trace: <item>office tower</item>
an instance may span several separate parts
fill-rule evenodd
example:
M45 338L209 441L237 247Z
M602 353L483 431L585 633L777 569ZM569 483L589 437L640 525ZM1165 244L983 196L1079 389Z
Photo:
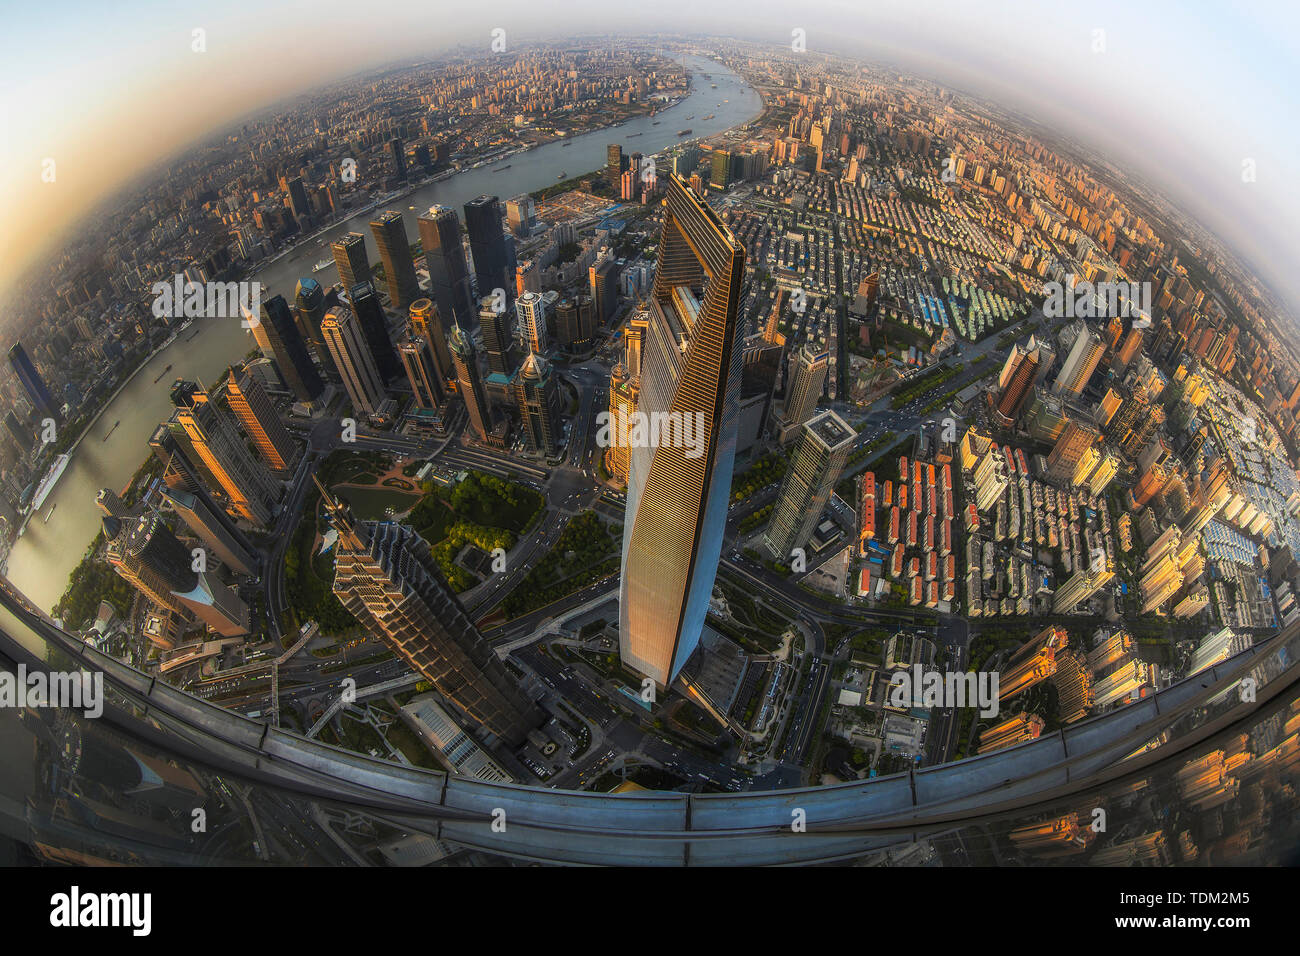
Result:
M611 184L617 184L622 174L624 167L621 144L612 143L607 146L606 176Z
M1056 591L1053 597L1053 609L1055 613L1068 613L1081 603L1088 600L1099 590L1115 577L1115 572L1109 569L1107 561L1103 558L1100 562L1092 562L1089 556L1087 565L1079 569L1060 587Z
M340 372L345 387L351 399L354 411L370 416L377 413L387 397L372 355L354 314L349 309L337 308L328 312L322 326L322 332L334 361Z
M175 407L173 419L186 436L194 452L228 500L236 513L259 528L268 524L282 490L268 469L250 453L240 437L234 424L210 401L207 393L193 382L177 381L170 396Z
M12 409L11 409L5 412L4 422L6 429L12 437L20 452L25 452L31 448L34 436L32 431L20 421Z
M533 198L525 193L507 200L506 207L506 217L512 234L519 239L525 239L529 237L532 223L535 213L535 208Z
M639 392L639 378L632 378L628 366L621 362L615 364L611 371L609 398L609 413L611 424L630 420L636 409ZM627 442L621 440L626 437L621 429L611 427L609 447L604 458L606 469L613 478L625 485L628 481L629 449Z
M1016 651L1002 668L998 689L1000 701L1008 700L1055 674L1058 658L1068 647L1068 633L1054 626L1049 626Z
M1143 333L1141 329L1135 328L1130 328L1115 356L1113 367L1121 374L1126 371L1140 351L1143 343Z
M223 564L242 574L255 575L261 562L254 546L221 509L204 493L195 493L179 488L165 487L162 493L173 509L182 519L190 530L212 550Z
M669 685L698 645L722 548L734 461L741 373L740 325L737 314L745 260L744 248L709 208L693 195L679 177L668 179L655 282L648 303L648 329L641 358L640 411L650 415L674 412L683 430L689 420L700 445L671 441L631 448L620 587L620 652L624 662L662 685Z
M1104 344L1098 333L1090 328L1085 328L1075 339L1054 384L1054 391L1067 395L1080 395L1090 380L1098 365L1105 350Z
M439 308L428 298L421 298L412 303L409 313L411 336L421 338L428 344L435 367L444 382L453 377L454 367L448 346L447 334Z
M211 572L195 569L196 556L180 542L158 515L153 514L134 519L123 520L107 516L103 520L108 545L106 551L107 560L119 574L157 605L183 615L191 614L225 637L249 634L250 615L248 607L232 589L225 587Z
M545 718L517 686L446 583L427 544L413 529L394 522L369 523L354 520L346 505L333 499L317 482L336 533L334 592L347 609L373 634L390 646L406 663L430 681L441 697L489 734L508 746L516 746Z
M387 327L387 317L379 296L372 283L365 282L349 288L349 296L352 310L358 322L380 377L385 382L394 381L402 375L402 368Z
M996 400L995 408L999 422L1004 427L1010 427L1018 417L1037 375L1039 359L1036 354L1022 352L1014 346L1003 371L1000 396Z
M788 382L781 420L786 427L786 437L797 432L797 427L809 419L822 395L829 365L829 352L818 352L806 345L792 356L788 373Z
M714 188L725 189L731 181L731 152L721 149L716 149L712 151L711 166L711 176L710 183Z
M319 283L314 278L304 277L297 284L295 294L295 309L297 326L302 337L310 344L324 374L330 376L336 374L320 332L320 326L326 312L325 295Z
M464 207L466 231L468 235L477 289L480 297L493 294L495 289L504 289L508 301L513 299L513 282L509 282L508 253L503 227L499 199L482 195L466 203Z
M297 447L281 421L272 402L258 383L242 366L238 369L231 367L224 387L227 404L262 459L272 471L287 472L297 457Z
M117 493L108 488L101 488L96 494L96 505L105 515L123 519L129 515L130 510Z
M40 373L32 362L21 342L15 342L9 351L9 360L13 369L30 400L38 416L52 418L59 422L61 418L59 408Z
M349 290L359 283L371 281L371 270L363 234L356 232L349 232L345 236L331 244L331 248L343 288Z
M480 441L487 441L491 428L491 418L478 366L476 350L468 335L457 325L451 335L450 344L459 390L465 402L471 427Z
M416 337L399 344L398 351L417 407L432 410L440 408L445 400L445 392L442 378L436 368L430 348L424 339Z
M1045 726L1045 719L1038 715L1025 712L1008 718L980 732L977 753L984 754L1038 738Z
M420 297L419 286L402 215L397 211L387 211L370 223L384 269L390 301L395 310L406 311L412 302Z
M554 328L557 345L567 351L577 351L587 343L580 342L579 315L576 299L571 298L564 298L557 302L555 310L555 321Z
M515 303L518 320L518 336L523 349L530 352L543 353L549 348L549 335L546 302L542 295L526 291Z
M497 300L490 295L480 299L479 320L489 373L499 373L508 377L513 374L516 362L515 352L514 315L510 310L496 310L495 305Z
M1121 450L1130 459L1136 458L1149 444L1165 420L1164 406L1156 404L1145 406L1129 433L1120 443Z
M394 173L397 179L402 180L407 180L407 175L406 160L404 148L401 139L396 137L389 140L388 149L394 169Z
M514 380L515 399L523 429L531 451L550 457L557 455L560 429L559 393L548 362L534 352L530 352L524 359Z
M1000 499L1010 480L1007 461L1001 450L993 445L979 461L974 470L974 478L976 486L976 503L978 511L987 511Z
M440 205L434 205L418 218L419 233L431 280L431 297L444 324L459 324L472 334L478 321L474 311L467 263L462 242L459 218L454 210Z
M261 304L261 317L257 329L267 342L279 373L297 401L310 403L318 399L324 390L324 384L310 357L307 344L295 323L284 297L277 295Z
M610 257L589 266L589 279L590 293L594 309L594 322L597 327L609 321L617 311L619 267L617 261Z
M774 507L771 521L763 536L764 543L773 556L782 561L788 561L793 550L806 546L824 510L857 434L834 411L826 410L802 424L802 437L784 477Z
M298 176L290 178L282 176L280 180L281 187L285 190L290 202L290 209L300 229L304 229L312 223L311 208L302 178Z
M1119 462L1118 458L1109 452L1103 452L1100 461L1092 472L1088 479L1088 488L1090 496L1099 496L1118 472Z
M1094 445L1099 437L1099 431L1092 424L1079 420L1069 420L1047 459L1047 475L1050 480L1062 483L1071 483L1086 450Z

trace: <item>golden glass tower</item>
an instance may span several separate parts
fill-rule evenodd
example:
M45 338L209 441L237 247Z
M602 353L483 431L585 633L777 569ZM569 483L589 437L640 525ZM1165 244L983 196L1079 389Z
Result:
M659 253L641 358L641 387L638 411L652 416L666 413L682 423L689 419L701 440L691 444L681 441L642 442L629 449L629 475L620 590L620 654L625 663L664 686L670 684L699 642L722 548L736 444L741 366L738 307L745 262L744 249L711 209L690 192L685 182L675 174L668 181Z

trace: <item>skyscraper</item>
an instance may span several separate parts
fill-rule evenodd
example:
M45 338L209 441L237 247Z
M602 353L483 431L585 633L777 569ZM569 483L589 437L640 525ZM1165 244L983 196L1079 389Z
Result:
M421 298L412 303L409 313L411 336L423 339L429 347L434 365L443 381L451 379L455 372L448 345L448 337L439 308L429 298Z
M366 249L364 236L357 232L349 232L345 236L330 244L343 288L351 290L358 283L371 281L371 270Z
M1047 458L1047 475L1050 480L1070 485L1086 450L1095 444L1100 434L1098 429L1090 423L1071 418Z
M297 222L300 229L304 229L310 225L312 221L310 205L303 181L301 176L289 177L282 176L279 182L289 198L292 213Z
M381 379L388 383L400 377L402 369L387 327L387 317L379 296L372 283L364 282L349 288L351 306L370 351Z
M609 143L607 147L606 177L612 185L617 185L624 168L624 159L621 144L617 143Z
M518 334L523 348L530 352L544 353L549 346L549 335L546 302L542 295L532 292L526 292L516 300L515 306L518 319Z
M479 297L490 295L498 288L504 290L508 301L513 298L514 286L508 273L508 252L502 222L502 215L499 200L495 197L482 195L464 204L466 230L468 235Z
M1055 613L1067 613L1081 603L1091 598L1094 594L1115 577L1115 572L1109 568L1104 557L1101 561L1079 569L1060 587L1056 591L1053 597L1053 609Z
M479 300L479 322L482 333L483 346L489 373L499 373L508 377L515 371L516 357L514 327L514 313L507 309L497 310L495 297L487 296Z
M668 180L655 281L649 302L648 331L641 360L640 412L675 413L683 425L690 420L700 445L671 441L631 448L620 589L620 652L624 662L664 686L671 683L699 642L722 547L735 452L741 372L740 327L737 315L745 258L744 249L709 207L698 200L678 176Z
M21 343L16 341L9 351L9 360L13 369L39 416L52 418L58 421L61 417L59 408L45 382Z
M377 413L387 397L373 357L355 316L349 309L337 308L328 312L322 325L322 333L352 402L354 411L369 416Z
M467 263L461 237L459 218L454 210L446 206L434 205L418 218L419 233L431 280L431 296L444 325L459 324L471 333L475 330L477 319L474 310Z
M1088 383L1096 369L1105 350L1104 344L1097 332L1089 327L1085 327L1075 339L1056 379L1053 387L1056 392L1068 395L1079 395Z
M193 382L178 381L173 388L171 398L175 408L173 419L187 437L193 450L229 501L232 509L255 526L262 527L269 523L282 489L266 467L250 453L242 441L234 424L211 402L207 393Z
M431 683L441 696L481 729L510 747L518 744L545 718L515 683L442 577L428 545L414 530L395 522L369 523L354 520L346 505L333 499L318 483L337 536L333 591L353 615Z
M405 152L401 139L394 137L389 141L388 146L389 153L393 164L395 177L401 180L407 180L407 172Z
M34 436L30 428L22 423L12 409L6 411L4 419L5 427L22 453L28 451L32 445Z
M491 417L478 365L476 350L468 335L457 325L451 336L450 344L459 390L465 402L470 425L480 441L487 441L491 428Z
M157 514L122 520L107 515L103 520L108 545L106 552L107 559L117 572L156 604L175 612L194 615L222 636L237 636L249 633L250 615L248 607L232 589L226 587L208 571L195 569L196 557L176 537Z
M1001 392L996 401L995 409L1000 424L1007 428L1014 423L1036 378L1039 362L1036 354L1023 352L1014 345L1002 376L1005 381L1001 386Z
M786 428L782 439L796 433L799 426L809 419L822 395L829 365L829 353L816 351L806 345L791 356L782 420Z
M399 211L387 211L370 224L384 267L390 301L394 309L404 311L420 296L418 282L402 215Z
M297 446L282 423L271 400L255 379L242 366L238 369L231 367L224 388L227 403L264 462L274 471L287 472L297 457Z
M445 400L443 381L434 364L432 354L428 344L423 338L416 337L399 344L398 349L417 407L425 409L439 409Z
M324 384L309 355L307 345L294 321L287 304L281 295L277 295L261 304L261 317L258 329L269 345L272 355L266 356L274 360L280 375L298 401L309 403L318 398L324 390Z
M297 318L297 326L303 338L309 343L319 362L323 373L327 376L334 376L336 373L320 332L320 326L326 312L325 295L320 285L313 277L303 277L297 284L295 294L295 310Z
M826 505L857 435L834 411L826 410L803 424L802 437L783 479L774 508L771 521L762 538L770 553L779 560L788 561L792 551L807 544Z
M551 457L557 454L560 435L560 419L558 390L552 376L550 365L538 354L530 352L525 358L514 380L516 403L529 448L535 453Z
M245 536L211 500L206 494L190 492L182 489L165 487L162 494L193 533L203 541L206 546L214 552L223 564L243 574L254 575L261 563L255 549Z

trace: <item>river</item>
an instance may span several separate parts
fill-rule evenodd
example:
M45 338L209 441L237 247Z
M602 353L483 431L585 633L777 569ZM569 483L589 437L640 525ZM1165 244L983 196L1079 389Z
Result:
M98 531L101 515L93 500L103 486L121 491L149 453L147 442L157 425L170 415L169 385L177 376L211 383L256 345L237 320L198 320L156 356L121 391L78 446L55 490L48 497L41 512L56 508L48 523L35 514L21 539L15 543L8 561L8 578L36 604L49 611L66 590L67 580ZM463 217L463 203L484 193L505 199L552 185L566 172L566 179L605 166L607 144L620 141L626 152L654 153L683 140L709 136L756 119L762 112L761 97L723 64L700 57L686 57L691 74L691 92L681 103L652 117L640 117L615 128L596 131L517 154L497 164L461 172L329 228L252 277L263 283L263 299L280 293L291 302L298 279L312 275L312 264L329 257L331 265L316 276L324 285L338 281L328 243L349 231L364 233L371 263L380 261L368 222L385 209L401 210L411 242L417 238L417 215L435 203L451 206ZM691 127L691 137L676 137L677 130ZM169 364L172 369L155 380Z

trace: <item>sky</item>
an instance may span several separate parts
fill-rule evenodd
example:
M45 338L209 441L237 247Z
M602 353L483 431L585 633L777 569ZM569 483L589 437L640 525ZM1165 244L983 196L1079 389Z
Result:
M557 5L511 0L479 6L441 0L169 1L73 0L53 5L21 4L6 12L0 47L0 167L7 171L0 194L0 295L23 269L56 252L74 219L179 149L266 105L375 66L431 55L458 44L489 46L492 28L504 28L508 44L567 38L599 30L633 34L680 31L732 35L789 50L792 29L805 30L808 51L859 52L865 62L885 62L997 101L1093 147L1118 167L1139 173L1221 238L1299 311L1300 279L1289 266L1300 259L1299 126L1300 4L1111 0L1069 5L1052 0L857 0L802 0L797 4L767 0L656 0L651 5L572 0ZM1243 182L1244 161L1253 160L1255 181ZM195 51L195 29L203 29L204 51Z

